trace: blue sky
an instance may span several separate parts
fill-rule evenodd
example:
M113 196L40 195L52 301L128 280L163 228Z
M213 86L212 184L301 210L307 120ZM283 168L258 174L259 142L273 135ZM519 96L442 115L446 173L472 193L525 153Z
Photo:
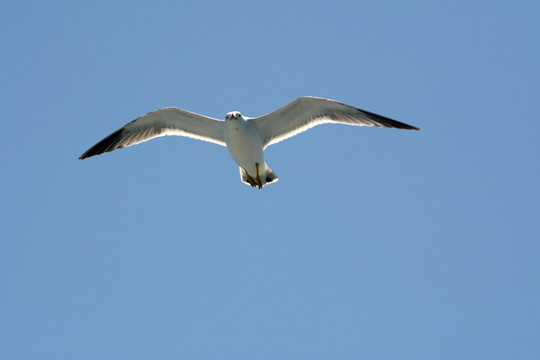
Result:
M540 295L539 162L540 4L536 1L445 1L221 2L1 1L0 6L0 115L3 137L0 147L0 238L0 359L493 359L538 359L540 355ZM281 180L259 191L240 183L238 169L225 148L185 138L166 137L83 161L76 158L97 141L140 115L165 106L175 106L221 119L232 109L249 116L260 116L305 95L331 98L420 127L420 132L329 125L321 126L267 149L265 159Z

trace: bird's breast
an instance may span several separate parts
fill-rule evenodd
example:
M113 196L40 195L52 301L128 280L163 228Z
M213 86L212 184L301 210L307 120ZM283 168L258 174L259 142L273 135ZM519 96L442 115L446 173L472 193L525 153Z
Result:
M254 125L248 121L240 120L232 121L226 127L224 137L227 147L231 155L238 164L243 167L250 166L256 162L263 163L264 161L262 141L258 132Z

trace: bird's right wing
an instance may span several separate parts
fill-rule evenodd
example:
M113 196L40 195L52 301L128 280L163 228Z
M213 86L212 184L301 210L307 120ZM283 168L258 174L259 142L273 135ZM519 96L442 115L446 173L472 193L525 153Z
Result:
M136 119L126 125L108 136L96 144L78 158L83 159L122 148L138 144L156 137L171 135L185 136L226 146L223 135L223 131L224 121L218 120L173 107L169 107L151 112Z

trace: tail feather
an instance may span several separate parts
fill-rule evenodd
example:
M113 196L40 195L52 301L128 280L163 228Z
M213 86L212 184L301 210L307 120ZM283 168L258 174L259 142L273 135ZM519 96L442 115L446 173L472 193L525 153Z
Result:
M261 188L271 183L278 181L278 176L269 168L267 164L263 164L265 165L260 170L259 176L262 184L257 184L256 174L248 174L246 170L241 167L239 169L242 182L253 187L257 186L257 187Z

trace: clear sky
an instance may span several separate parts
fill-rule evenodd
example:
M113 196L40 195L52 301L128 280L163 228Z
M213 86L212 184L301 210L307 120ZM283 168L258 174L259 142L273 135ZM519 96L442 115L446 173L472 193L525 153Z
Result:
M0 359L540 359L540 203L539 189L540 1L193 1L105 1L0 1L0 170ZM232 109L254 118L307 95L331 98L420 127L421 132L331 125L321 126L266 149L266 160L281 180L260 190L241 184L237 167L225 148L187 138L166 137L82 161L76 159L90 146L138 116L162 107L175 106L221 119Z

